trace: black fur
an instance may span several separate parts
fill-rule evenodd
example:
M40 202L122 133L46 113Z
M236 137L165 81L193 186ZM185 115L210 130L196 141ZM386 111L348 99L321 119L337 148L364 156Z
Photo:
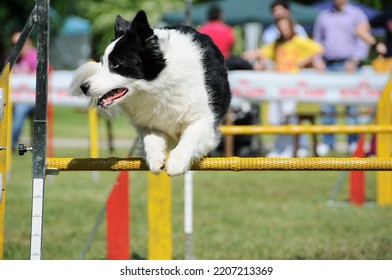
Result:
M224 65L224 57L220 51L209 36L198 32L191 27L187 26L174 26L167 29L175 29L182 33L191 35L193 39L203 50L202 55L204 70L205 84L208 91L211 106L216 116L217 124L218 126L227 112L230 105L231 97L231 93L227 75L227 70Z
M132 22L130 24L117 15L115 29L115 36L121 37L110 54L109 57L109 70L120 75L136 79L154 80L166 66L165 60L159 46L158 38L154 33L148 22L146 15L144 11L139 11Z
M120 39L109 56L110 70L123 76L138 79L154 80L166 66L166 61L160 48L158 40L148 22L147 17L144 11L139 11L132 22L125 20L121 16L117 16L115 23L115 37ZM213 111L216 116L216 126L220 123L224 117L230 105L231 95L229 84L227 78L227 70L224 65L224 57L208 35L202 34L197 31L193 28L188 26L178 25L180 26L166 27L166 29L174 29L184 34L191 36L194 41L203 49L202 56L202 61L204 68L205 85L207 89L211 106Z

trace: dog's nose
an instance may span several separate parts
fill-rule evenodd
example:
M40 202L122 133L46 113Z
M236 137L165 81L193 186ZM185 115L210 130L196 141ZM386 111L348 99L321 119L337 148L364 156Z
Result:
M83 93L87 95L90 87L90 83L88 82L84 82L80 87Z

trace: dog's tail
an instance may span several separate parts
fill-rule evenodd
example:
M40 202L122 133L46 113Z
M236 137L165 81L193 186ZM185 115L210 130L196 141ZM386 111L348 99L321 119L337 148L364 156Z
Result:
M78 96L83 95L84 95L80 87L87 79L95 74L99 71L101 67L100 63L94 62L87 62L76 69L72 81L70 85L69 90L70 95Z

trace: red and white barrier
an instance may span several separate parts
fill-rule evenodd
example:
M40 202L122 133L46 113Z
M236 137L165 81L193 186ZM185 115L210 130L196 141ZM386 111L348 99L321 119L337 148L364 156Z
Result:
M294 74L280 73L264 71L230 71L229 76L229 80L232 92L234 97L246 99L251 101L294 100L301 102L328 103L346 104L350 103L357 104L376 104L379 98L380 94L388 80L388 74L384 74L369 72L360 72L351 74L335 72L330 72L322 73L307 70ZM74 71L53 71L51 78L51 88L49 94L54 105L75 106L87 106L87 100L79 97L69 96L68 89L73 76ZM23 74L14 74L11 81L12 93L12 98L13 102L28 102L33 103L35 99L35 75Z
M253 101L292 100L300 102L327 103L336 104L376 104L384 87L388 80L388 74L382 74L370 72L360 72L351 74L339 72L329 72L321 73L313 71L303 71L299 73L293 74L259 71L230 71L229 76L230 86L234 97L247 99Z

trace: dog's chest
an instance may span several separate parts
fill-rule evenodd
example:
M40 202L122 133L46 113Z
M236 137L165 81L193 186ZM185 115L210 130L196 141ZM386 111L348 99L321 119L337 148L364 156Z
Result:
M185 104L180 105L174 102L170 103L166 102L165 103L155 102L136 102L132 104L123 104L122 108L125 113L129 116L131 120L136 126L153 130L157 130L165 133L174 139L178 139L181 135L184 128L190 119L192 112Z

